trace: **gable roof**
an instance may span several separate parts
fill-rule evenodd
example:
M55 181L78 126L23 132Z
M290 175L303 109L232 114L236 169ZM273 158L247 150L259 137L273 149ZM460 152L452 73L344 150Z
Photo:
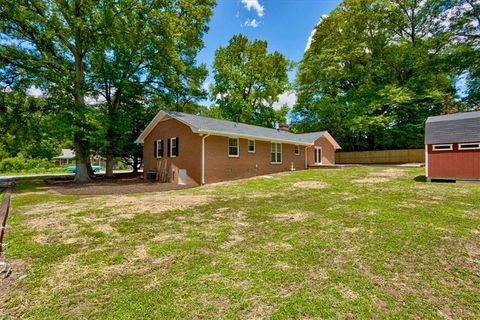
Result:
M262 127L258 126L218 119L178 112L172 111L165 111L161 110L150 123L137 139L135 143L143 143L145 138L155 127L160 122L169 119L175 119L183 123L191 128L192 132L202 134L208 134L235 137L249 139L263 140L282 143L298 144L308 146L313 144L315 140L324 137L337 149L341 149L339 145L327 131L323 131L304 134L296 134L281 130Z
M480 142L480 111L468 112L437 116L429 117L426 122L425 131L425 144L442 143L475 142Z
M61 154L59 156L52 158L55 159L71 159L75 158L75 151L71 149L61 149Z

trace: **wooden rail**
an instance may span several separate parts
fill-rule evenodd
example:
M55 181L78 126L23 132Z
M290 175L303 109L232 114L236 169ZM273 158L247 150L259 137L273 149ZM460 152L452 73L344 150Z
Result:
M349 152L336 152L335 156L337 164L391 164L414 163L421 163L425 162L425 153L424 149L404 149L402 150L393 150L371 151Z
M8 217L10 205L10 200L15 184L15 179L11 179L7 180L0 180L0 184L6 184L6 193L0 206L0 258L4 251L4 239L6 228L6 224Z

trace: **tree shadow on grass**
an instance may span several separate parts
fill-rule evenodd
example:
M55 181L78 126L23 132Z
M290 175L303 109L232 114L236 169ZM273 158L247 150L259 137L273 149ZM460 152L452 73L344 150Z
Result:
M421 176L416 176L414 179L415 182L427 182L427 179L425 175L419 175Z

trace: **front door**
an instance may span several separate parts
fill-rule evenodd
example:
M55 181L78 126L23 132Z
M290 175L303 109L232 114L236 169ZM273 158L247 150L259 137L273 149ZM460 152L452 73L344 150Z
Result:
M321 164L322 162L322 151L321 147L315 147L315 164Z

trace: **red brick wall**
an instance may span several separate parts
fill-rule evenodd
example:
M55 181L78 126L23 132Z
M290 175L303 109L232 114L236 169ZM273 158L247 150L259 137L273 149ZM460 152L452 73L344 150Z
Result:
M335 149L333 145L324 137L321 137L315 141L315 146L323 148L322 149L322 165L334 165L335 163ZM308 161L308 165L311 166L315 166L315 148L313 145L312 147L308 147L307 153Z
M146 173L151 170L160 171L166 164L169 169L169 176L174 178L174 182L178 182L178 169L187 169L187 183L194 183L199 184L201 180L201 139L198 134L194 134L188 126L174 119L170 119L161 122L156 126L144 140L144 172ZM167 150L168 146L167 139L179 136L179 155L174 158L167 156ZM154 141L164 139L164 159L156 159L154 156ZM175 168L175 174L172 173Z
M480 150L459 150L457 142L453 144L453 150L449 151L433 151L432 144L428 145L428 178L448 178L471 179L480 179Z
M219 136L208 136L205 141L205 182L208 183L245 178L290 170L293 163L294 170L300 170L305 169L305 161L304 155L305 147L300 146L300 155L294 155L294 145L286 144L282 144L282 164L271 164L271 143L257 140L255 153L248 153L248 139L239 139L239 157L228 157L228 138Z
M292 166L296 170L305 169L305 146L299 146L300 155L294 155L295 145L282 143L282 164L271 164L271 143L257 140L255 153L248 153L248 139L239 139L239 157L228 157L228 137L212 136L205 138L205 182L210 183L238 179L291 170ZM174 176L174 182L178 182L178 169L187 169L187 182L201 184L201 150L202 138L199 134L193 133L188 126L174 119L170 119L160 122L144 140L144 172L155 171L160 172L166 165L169 169L170 177ZM326 138L320 138L314 144L322 147L323 164L335 164L334 148ZM167 156L167 138L179 137L179 156L174 158ZM154 141L164 139L164 159L158 159L154 158ZM309 163L313 164L314 158L313 147L308 147L308 155Z

